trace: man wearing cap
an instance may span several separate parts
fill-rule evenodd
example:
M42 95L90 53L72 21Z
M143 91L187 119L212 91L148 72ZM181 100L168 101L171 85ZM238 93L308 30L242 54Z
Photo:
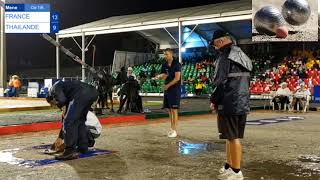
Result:
M290 102L290 97L292 94L292 93L288 87L287 88L287 84L286 82L282 82L279 89L276 91L274 99L272 100L274 103L275 109L279 109L277 110L283 109L283 111L286 103L288 105ZM278 107L278 103L282 104L281 105L281 107Z
M215 67L215 71L212 78L215 89L210 99L211 103L211 108L216 110L218 115L217 117L218 121L218 130L220 135L220 139L226 139L226 161L225 166L220 169L218 179L243 179L243 175L240 169L240 165L242 156L242 149L240 141L243 137L246 123L247 115L249 112L249 97L250 72L252 69L252 62L242 50L234 44L229 34L221 30L216 30L213 35L212 42L209 44L219 52Z
M173 50L168 48L169 49L165 49L164 54L166 61L162 66L161 70L161 74L157 75L154 79L161 79L165 80L165 86L163 87L164 93L164 97L163 108L167 108L169 110L169 114L171 122L171 129L168 133L168 137L173 138L177 137L177 130L178 114L178 110L180 105L181 91L181 65L178 60L174 59L173 54Z
M67 160L74 159L78 158L78 152L83 153L83 154L87 153L89 144L87 135L87 131L85 123L87 118L88 111L91 109L91 105L96 101L98 97L98 93L95 87L89 85L85 83L78 81L61 81L59 80L52 86L49 92L49 96L46 98L48 103L52 105L55 105L61 109L63 107L67 107L67 111L64 117L63 122L63 126L65 149L63 153L64 154L54 157L58 160Z
M293 96L292 105L292 109L294 110L296 108L298 112L301 109L299 108L298 107L298 103L300 108L301 106L304 112L305 111L307 110L306 104L309 99L310 99L311 93L309 89L307 88L306 87L304 82L302 82L297 88L297 89Z

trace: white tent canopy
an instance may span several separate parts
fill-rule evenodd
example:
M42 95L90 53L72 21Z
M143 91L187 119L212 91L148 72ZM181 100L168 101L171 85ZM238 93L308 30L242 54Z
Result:
M62 30L60 30L58 34L59 38L72 37L86 35L93 35L114 33L135 31L174 27L178 27L178 22L182 22L182 26L190 25L214 23L221 22L243 20L248 20L252 18L251 0L241 0L239 1L234 1L223 3L179 9L170 10L130 15L118 16L111 17L104 19L85 24Z
M85 61L85 51L96 35L105 34L127 32L136 32L157 45L159 49L170 48L179 48L179 61L182 61L182 53L181 49L189 43L185 40L190 38L194 41L198 39L197 45L202 43L205 47L208 41L210 40L214 31L218 29L222 29L230 33L239 43L251 41L251 29L252 7L251 0L239 0L235 1L186 8L162 11L120 16L116 16L88 23L59 31L56 35L57 42L60 39L81 36L82 38L82 44L77 43L82 52L82 60ZM56 52L57 78L59 78L60 71L59 68L59 48L57 47ZM88 44L85 43L85 36L94 36ZM85 72L83 67L82 75L82 79L85 80ZM199 38L192 38L191 34L196 34Z

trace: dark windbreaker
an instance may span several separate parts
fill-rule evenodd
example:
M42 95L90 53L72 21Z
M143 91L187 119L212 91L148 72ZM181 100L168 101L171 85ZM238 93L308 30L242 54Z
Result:
M249 113L250 108L249 105L250 93L249 95L250 75L249 73L252 69L252 64L251 60L247 57L239 47L233 45L229 45L221 49L221 53L217 60L214 74L212 78L215 89L216 88L214 92L211 96L211 100L216 106L219 113L229 115L241 115Z
M57 81L52 87L50 90L49 94L58 102L58 107L60 108L64 106L68 106L69 102L75 99L75 100L86 99L97 96L97 92L95 88L94 87L80 81L64 81L66 82L61 81Z

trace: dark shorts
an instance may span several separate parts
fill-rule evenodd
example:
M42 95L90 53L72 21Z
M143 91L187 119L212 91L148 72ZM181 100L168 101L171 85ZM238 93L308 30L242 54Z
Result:
M244 136L244 132L246 124L247 115L235 115L229 116L231 115L218 114L217 120L220 139L230 139L228 140L237 139L242 139Z
M164 95L163 108L174 109L179 109L180 105L181 92L173 91L168 91L170 92L165 92Z

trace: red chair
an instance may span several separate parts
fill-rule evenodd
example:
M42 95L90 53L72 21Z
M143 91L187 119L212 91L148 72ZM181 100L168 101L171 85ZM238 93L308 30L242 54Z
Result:
M318 76L320 75L316 76L316 78L315 78L317 82L320 82L320 76Z
M262 94L263 92L263 87L259 87L258 90L258 94Z
M318 85L319 84L317 80L316 79L312 79L312 82L313 86Z

